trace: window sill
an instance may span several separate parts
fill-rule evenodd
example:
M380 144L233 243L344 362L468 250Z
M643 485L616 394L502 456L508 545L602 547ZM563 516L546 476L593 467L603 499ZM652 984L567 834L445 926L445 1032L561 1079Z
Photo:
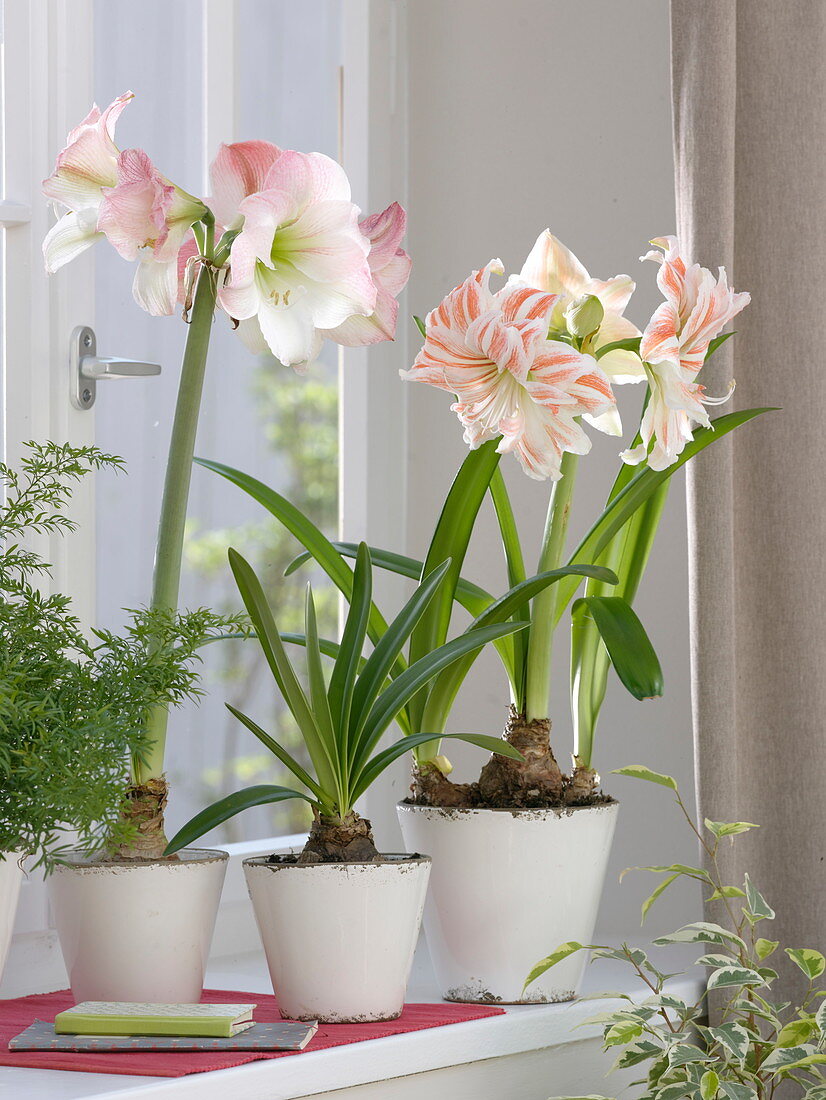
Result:
M255 1062L237 1068L174 1079L0 1068L0 1097L26 1096L26 1100L224 1100L295 1100L343 1090L354 1100L421 1096L425 1087L433 1097L473 1095L478 1100L509 1095L545 1097L554 1092L600 1090L609 1064L600 1053L596 1028L576 1026L605 1008L605 1002L589 1000L553 1005L509 1007L503 1015L281 1059ZM263 955L253 954L217 960L208 970L207 985L214 988L234 988L264 993L271 989ZM647 990L631 981L621 965L606 961L588 970L585 994L611 988L642 999ZM408 996L414 1003L439 1001L426 953L419 951ZM670 982L671 991L689 1000L698 998L701 984L693 977ZM476 1070L472 1092L466 1092L461 1074L471 1075ZM675 961L675 969L685 957L683 952Z

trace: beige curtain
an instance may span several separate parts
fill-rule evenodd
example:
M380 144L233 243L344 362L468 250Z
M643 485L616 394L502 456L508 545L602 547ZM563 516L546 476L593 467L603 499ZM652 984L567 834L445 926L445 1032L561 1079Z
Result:
M714 820L750 819L763 827L739 839L725 855L726 870L739 883L745 870L778 912L761 934L790 946L826 947L826 324L826 0L672 0L672 58L678 224L689 254L707 266L725 264L737 289L751 291L752 303L736 322L738 336L710 363L704 378L709 394L724 394L731 377L736 379L735 407L783 406L713 447L689 467L690 568L695 742L700 812ZM801 989L793 967L781 959L782 995L793 998Z

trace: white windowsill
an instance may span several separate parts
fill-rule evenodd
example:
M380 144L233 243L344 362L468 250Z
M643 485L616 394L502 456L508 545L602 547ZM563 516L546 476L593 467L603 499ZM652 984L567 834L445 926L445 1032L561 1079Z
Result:
M250 1063L236 1068L173 1079L26 1069L0 1068L0 1098L38 1100L228 1100L290 1100L375 1083L483 1061L544 1051L591 1038L598 1033L595 1027L573 1028L605 1008L605 1003L589 1000L556 1005L508 1007L503 1015L299 1055ZM262 954L256 953L217 961L208 970L207 987L267 993L272 991ZM630 980L626 968L608 960L589 968L584 993L608 989L643 997L648 990ZM426 951L419 951L407 997L412 1002L439 1002ZM694 1001L701 993L698 979L674 979L669 988L678 995ZM684 961L685 953L681 952L674 969Z

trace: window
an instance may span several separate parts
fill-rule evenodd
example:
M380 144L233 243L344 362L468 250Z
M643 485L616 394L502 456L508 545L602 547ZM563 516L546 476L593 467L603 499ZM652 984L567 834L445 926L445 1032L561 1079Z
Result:
M165 174L189 191L208 194L205 169L222 141L261 139L286 147L339 155L340 0L309 4L273 4L263 0L244 0L236 5L109 0L95 5L95 98L103 105L129 88L137 94L118 123L118 145L144 147ZM161 377L98 388L97 443L127 459L127 476L103 475L97 485L97 616L107 627L118 622L122 609L144 603L150 588L155 532L185 329L179 317L158 319L145 314L131 301L131 269L110 247L97 249L95 289L98 346L105 353L144 358L163 364ZM304 378L270 358L252 356L220 314L214 323L198 437L198 453L253 473L308 511L330 536L338 527L337 349L329 344ZM266 665L255 643L219 642L204 651L203 701L171 715L167 770L173 792L167 815L171 833L204 805L252 782L286 782L287 774L223 706L227 699L297 747L298 733L274 692ZM300 630L303 617L303 575L285 583L282 574L295 552L294 539L260 507L213 473L194 471L181 605L235 610L240 605L226 561L226 546L236 546L260 570L282 630ZM229 821L205 842L225 842L300 831L308 824L306 804L294 801L274 808L260 807ZM328 636L336 631L336 599L323 577L317 578L320 627Z
M130 268L106 247L92 249L51 281L42 270L41 243L51 221L39 187L69 129L84 117L93 99L104 105L129 86L137 96L118 124L119 145L145 147L170 179L204 194L206 168L220 140L263 138L281 145L342 155L357 200L366 212L404 198L404 101L396 65L397 5L374 9L362 0L348 0L346 21L342 0L320 0L310 5L254 0L145 0L73 0L71 7L6 0L2 7L2 292L2 442L4 459L14 462L20 441L29 438L93 442L128 459L126 476L102 476L75 497L76 536L48 548L56 589L71 592L83 621L115 625L121 608L147 601L164 462L185 329L179 318L148 318L132 303ZM404 517L405 393L395 373L407 358L404 338L368 351L329 349L309 379L250 355L219 317L214 331L198 452L246 468L298 500L303 493L324 529L388 544L401 537ZM260 720L282 721L249 646L242 672L235 643L219 643L206 653L205 703L175 715L167 766L175 788L168 821L173 829L210 797L264 775L256 747L227 721L222 701L236 697ZM219 604L233 596L221 562L229 540L263 563L274 594L292 616L301 581L283 585L279 576L290 551L259 509L203 471L193 478L184 603ZM95 327L99 354L139 358L163 364L162 377L100 385L94 410L79 413L67 399L69 333L80 323ZM24 887L16 930L30 934L7 966L5 988L14 989L15 974L48 966L47 907L42 884L32 878ZM292 832L296 820L260 811L237 821L238 832L210 836L211 842ZM370 812L396 830L392 795ZM335 599L324 592L325 630L336 630Z

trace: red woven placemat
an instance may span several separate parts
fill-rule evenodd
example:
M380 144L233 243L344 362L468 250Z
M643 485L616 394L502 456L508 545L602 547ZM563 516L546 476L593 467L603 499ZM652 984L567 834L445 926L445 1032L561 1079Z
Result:
M448 1003L407 1005L398 1020L380 1023L320 1025L317 1033L303 1052L182 1052L146 1053L142 1052L78 1053L58 1051L38 1052L12 1052L8 1050L8 1041L29 1026L36 1018L50 1020L59 1012L72 1006L74 1002L71 992L66 990L0 1001L0 1066L4 1066L166 1077L173 1077L233 1067L257 1060L308 1054L313 1051L502 1014L504 1010L497 1007ZM205 990L202 1000L208 1003L257 1003L255 1018L263 1022L276 1021L281 1018L275 997L250 992Z

